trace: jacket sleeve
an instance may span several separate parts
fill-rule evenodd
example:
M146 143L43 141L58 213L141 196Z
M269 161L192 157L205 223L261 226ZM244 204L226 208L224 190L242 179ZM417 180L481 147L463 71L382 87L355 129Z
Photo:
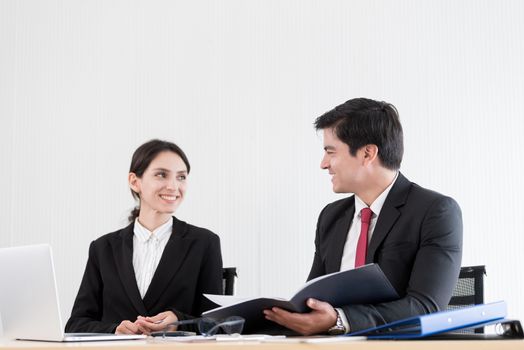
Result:
M415 257L407 289L403 297L395 301L372 305L350 305L342 307L349 321L351 332L374 327L397 320L414 316L438 311L444 309L449 301L460 271L462 252L462 222L461 211L457 203L449 197L442 197L434 201L427 211L421 226L420 245Z
M203 294L223 294L223 266L221 253L220 240L218 236L213 233L208 241L206 252L203 258L199 273L194 304L192 308L192 315L186 314L174 309L172 310L176 315L179 320L191 319L199 316L204 312L218 306L205 298ZM197 331L194 326L183 326L179 328L188 330Z
M119 324L102 322L101 323L103 306L103 283L100 272L99 263L95 251L95 242L92 242L89 249L89 254L87 263L78 294L74 303L71 315L65 327L65 332L113 333Z
M322 276L326 274L326 270L323 262L319 253L320 251L320 245L321 223L322 219L329 205L322 210L317 221L316 233L315 236L315 250L313 262L309 275L307 279L308 281L317 277Z

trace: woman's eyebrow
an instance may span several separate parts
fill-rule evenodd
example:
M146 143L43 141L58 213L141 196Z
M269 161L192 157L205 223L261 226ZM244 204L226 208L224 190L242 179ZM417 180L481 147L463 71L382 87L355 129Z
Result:
M170 171L169 169L163 168L159 167L161 168L154 168L153 171L159 171L170 172Z

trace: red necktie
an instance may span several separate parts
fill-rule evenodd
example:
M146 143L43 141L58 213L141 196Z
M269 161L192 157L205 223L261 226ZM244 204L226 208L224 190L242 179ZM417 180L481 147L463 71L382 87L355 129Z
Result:
M367 252L368 238L368 232L371 219L373 213L370 208L363 208L360 213L361 215L361 230L357 246L355 261L355 268L365 265L366 256Z

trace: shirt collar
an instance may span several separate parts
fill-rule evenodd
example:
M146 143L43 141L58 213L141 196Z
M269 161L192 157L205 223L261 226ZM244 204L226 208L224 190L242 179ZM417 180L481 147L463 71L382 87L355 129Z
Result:
M390 191L396 181L398 177L399 172L397 172L394 179L391 183L375 200L369 207L373 211L373 217L377 217L379 215L381 210ZM360 211L364 208L368 207L356 194L355 197L355 211L360 217Z
M134 224L134 234L141 242L145 242L154 236L158 240L162 240L166 238L171 234L173 225L173 221L171 217L166 223L165 223L158 227L152 232L140 224L140 223L137 217Z

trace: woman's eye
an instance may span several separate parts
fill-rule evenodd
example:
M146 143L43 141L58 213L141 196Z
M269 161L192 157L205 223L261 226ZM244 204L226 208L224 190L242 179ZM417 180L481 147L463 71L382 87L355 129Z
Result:
M159 177L164 178L166 177L166 173L164 172L159 172L161 173L157 173L156 176Z
M176 178L180 181L182 181L186 180L187 176L185 175L180 175Z

